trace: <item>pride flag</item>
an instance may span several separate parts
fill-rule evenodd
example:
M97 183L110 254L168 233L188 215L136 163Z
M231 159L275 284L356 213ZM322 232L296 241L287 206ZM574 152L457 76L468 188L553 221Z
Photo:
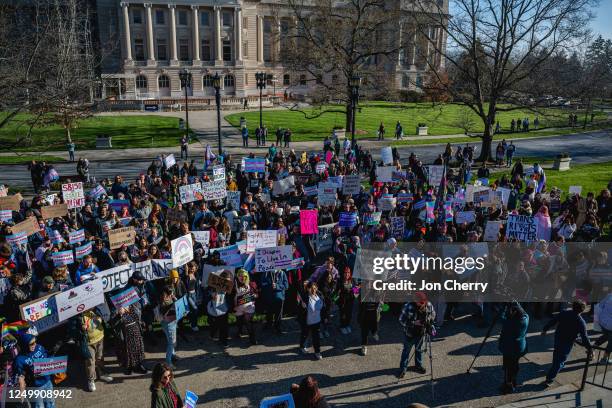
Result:
M20 320L12 323L2 324L1 339L12 333L19 334L26 331L30 327L28 323L24 320Z

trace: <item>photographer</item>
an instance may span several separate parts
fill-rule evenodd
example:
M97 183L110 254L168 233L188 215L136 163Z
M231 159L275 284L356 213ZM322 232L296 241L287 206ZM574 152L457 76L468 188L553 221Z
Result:
M415 347L415 371L421 374L427 373L423 366L422 361L422 347L426 334L432 335L434 328L433 323L435 319L435 312L431 303L427 299L425 292L416 292L414 301L404 305L399 320L400 325L404 328L405 338L400 364L400 371L398 375L400 379L404 377L408 368L410 352L413 346Z
M501 388L501 392L505 394L514 392L517 385L517 377L519 369L519 359L526 354L528 349L527 345L526 336L529 323L529 317L518 302L513 302L505 308L501 315L502 329L500 334L498 347L503 356L504 382Z

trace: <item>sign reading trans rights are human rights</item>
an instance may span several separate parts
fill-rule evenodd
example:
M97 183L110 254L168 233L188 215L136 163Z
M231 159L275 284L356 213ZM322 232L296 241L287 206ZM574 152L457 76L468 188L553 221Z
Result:
M605 288L612 285L612 262L600 262L602 253L612 254L612 243L566 243L563 248L541 244L536 248L527 243L495 243L483 242L452 244L431 243L403 243L391 246L384 243L371 243L364 245L357 257L353 277L363 281L361 297L363 301L405 302L410 300L416 291L423 291L431 298L438 298L448 302L474 302L478 301L507 302L514 300L530 302L536 301L567 302L580 287L582 279L575 274L575 268L567 268L568 262L581 254L591 263L598 266L598 274L592 274L593 291L590 295L593 301L599 301L607 295ZM521 263L516 260L525 259L528 254L535 262Z

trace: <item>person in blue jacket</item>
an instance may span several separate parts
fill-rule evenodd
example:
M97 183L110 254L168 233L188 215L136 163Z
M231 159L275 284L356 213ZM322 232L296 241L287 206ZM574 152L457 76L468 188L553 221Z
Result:
M587 332L586 324L581 315L586 310L586 305L584 301L580 300L573 300L571 309L563 310L545 325L541 334L544 336L549 329L556 325L552 365L546 377L544 384L548 386L552 384L554 379L563 367L573 347L574 342L579 334L582 340L582 344L587 350L587 358L592 359L593 352Z
M514 392L518 384L517 379L519 368L519 359L526 354L528 349L526 338L529 322L529 316L523 309L519 303L515 301L508 306L501 315L502 329L500 334L498 347L503 356L504 382L501 389L502 393L506 394Z
M94 278L96 273L100 272L99 268L93 263L93 259L91 255L87 255L83 258L82 262L77 269L75 273L75 285L77 286L83 283L84 281L89 280Z
M285 298L285 292L289 286L287 276L283 270L273 270L264 273L261 279L262 296L267 308L267 319L266 328L274 328L278 334L282 334L281 322L282 320L282 311Z
M20 338L20 353L16 358L14 364L16 376L18 380L20 389L24 391L27 386L33 389L49 391L53 390L53 384L51 380L51 375L35 375L33 360L38 359L47 358L48 354L44 347L37 343L36 337L26 332ZM55 408L54 400L50 398L38 398L30 402L30 406L34 408Z

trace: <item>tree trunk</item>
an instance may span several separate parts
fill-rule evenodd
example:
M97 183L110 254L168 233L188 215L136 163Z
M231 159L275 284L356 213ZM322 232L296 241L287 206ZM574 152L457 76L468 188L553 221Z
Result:
M492 151L491 153L492 148L493 136L491 130L491 125L487 122L485 124L485 128L484 133L482 137L481 150L480 156L478 157L477 161L482 162L492 160Z
M352 106L349 102L346 106L346 113L345 117L346 121L345 126L347 138L352 131Z
M71 131L69 126L65 126L64 129L65 129L66 143L72 143L71 136Z

